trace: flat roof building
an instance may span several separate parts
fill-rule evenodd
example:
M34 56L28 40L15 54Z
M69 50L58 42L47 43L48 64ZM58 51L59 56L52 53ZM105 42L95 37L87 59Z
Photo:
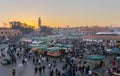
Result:
M20 30L16 29L4 28L0 28L0 37L14 37L22 35L22 32Z

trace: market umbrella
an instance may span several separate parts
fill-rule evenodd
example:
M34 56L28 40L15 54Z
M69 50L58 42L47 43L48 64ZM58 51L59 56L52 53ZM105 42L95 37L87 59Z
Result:
M115 58L118 60L120 60L120 56Z
M87 58L91 60L102 60L106 57L105 56L101 55L92 54L94 55L88 55Z
M120 54L120 49L118 48L113 48L108 51L107 52L107 53L114 54Z
M53 52L58 51L62 49L61 47L49 47L51 48L47 48L47 51Z

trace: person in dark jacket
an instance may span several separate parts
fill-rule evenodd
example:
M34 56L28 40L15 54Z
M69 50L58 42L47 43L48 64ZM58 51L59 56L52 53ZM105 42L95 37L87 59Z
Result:
M35 67L34 72L34 76L37 74L38 69L39 68Z
M14 67L12 70L12 76L15 76L16 75L16 71Z
M38 68L40 75L42 71L42 66L40 66L39 69Z

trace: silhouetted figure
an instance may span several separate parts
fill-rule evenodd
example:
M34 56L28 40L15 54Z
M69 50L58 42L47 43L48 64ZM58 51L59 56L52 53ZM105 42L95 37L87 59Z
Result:
M39 69L38 68L40 75L42 71L42 66L40 66Z
M45 65L43 65L43 72L45 72Z
M15 76L16 74L16 70L14 69L16 68L12 69L12 76Z
M34 72L34 76L37 74L38 69L39 68L35 67Z

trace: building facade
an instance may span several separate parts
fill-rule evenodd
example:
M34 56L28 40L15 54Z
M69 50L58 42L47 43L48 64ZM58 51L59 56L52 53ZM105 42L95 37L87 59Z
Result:
M0 37L11 37L9 38L14 37L21 36L22 34L22 32L20 30L16 29L3 28L0 28Z
M110 30L110 28L108 27L102 27L95 26L91 27L81 27L76 30L80 32L80 33L89 34L94 34L98 32L109 32Z

